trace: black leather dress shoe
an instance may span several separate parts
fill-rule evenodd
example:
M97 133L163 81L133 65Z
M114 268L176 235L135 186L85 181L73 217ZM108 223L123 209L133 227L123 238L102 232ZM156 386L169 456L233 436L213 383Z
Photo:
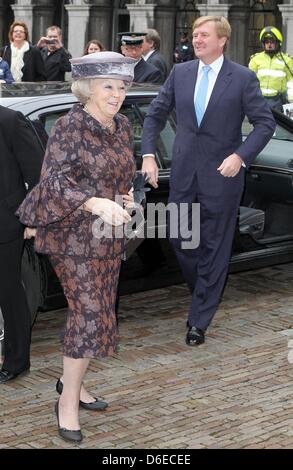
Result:
M196 346L204 343L205 342L205 338L204 331L194 326L189 326L189 328L186 337L186 344L190 346Z
M0 383L5 383L16 378L29 372L29 368L27 369L26 369L17 373L9 372L8 370L2 369L0 372Z
M105 410L108 406L108 403L98 398L95 398L95 401L88 403L84 402L80 400L79 402L79 406L84 409L95 411L101 411ZM61 394L63 390L63 384L59 378L56 384L56 389L57 393Z
M70 430L65 428L61 428L59 422L59 399L58 399L55 405L55 411L57 419L58 427L58 432L59 434L64 440L77 443L82 441L83 437L80 429L78 430Z

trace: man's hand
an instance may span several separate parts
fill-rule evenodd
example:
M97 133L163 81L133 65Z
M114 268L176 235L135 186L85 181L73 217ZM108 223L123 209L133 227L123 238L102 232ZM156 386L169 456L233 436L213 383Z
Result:
M235 177L239 172L241 168L243 161L240 156L235 153L232 154L225 159L224 159L222 163L217 169L221 174L222 176L227 177Z
M158 167L156 163L155 158L150 156L151 157L144 157L141 171L142 173L147 175L149 179L148 178L148 182L155 188L158 188Z
M62 47L62 43L59 38L41 37L36 46L39 48L42 48L47 47L49 51L50 50L56 50L61 48ZM52 44L48 43L48 41L55 41Z
M46 42L48 38L46 37L41 37L36 45L39 48L43 48L47 46L47 43Z

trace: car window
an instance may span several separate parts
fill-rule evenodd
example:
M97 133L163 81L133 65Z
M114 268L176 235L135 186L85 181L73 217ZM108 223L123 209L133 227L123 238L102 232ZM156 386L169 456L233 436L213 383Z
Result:
M127 103L127 100L123 105L120 112L127 116L133 126L134 140L134 157L137 165L137 169L141 169L142 162L141 153L141 142L143 121L148 109L150 103L143 102ZM157 147L157 152L156 156L160 168L167 169L171 167L172 149L175 136L175 122L172 114L168 119L165 127L160 134ZM66 114L70 108L66 108L49 111L47 110L39 113L37 118L32 120L34 127L42 141L44 148L56 120Z
M282 127L278 125L277 124L276 130L273 136L273 139L291 141L293 142L293 136L292 132L288 131Z
M55 112L48 112L41 114L39 114L34 118L30 121L34 128L45 150L45 148L49 137L51 133L52 128L55 123L57 119L66 114L70 110L67 108L65 109L59 110Z
M161 161L162 168L166 169L170 168L171 164L172 156L172 150L176 131L174 117L173 115L170 115L163 130L161 131L160 136L158 140L157 148L159 160ZM150 103L146 104L138 104L139 109L143 120L147 113Z
M260 165L268 167L274 167L279 164L282 168L285 164L286 168L288 164L288 160L293 154L293 133L286 129L277 123L275 132L273 136L264 148L259 154L254 161L254 165ZM243 138L244 140L254 127L246 120L245 120L242 127Z
M140 170L142 165L141 150L142 123L139 115L138 114L134 105L128 105L124 104L121 109L121 113L127 116L132 125L133 129L134 141L134 146L133 151L137 169Z
M141 144L142 126L141 119L136 110L135 106L126 104L124 104L121 109L121 113L127 116L132 125L133 129L134 137L134 157L136 161L137 169L141 169L141 163L142 165L141 156ZM49 136L51 131L51 130L57 119L68 112L68 110L60 111L48 114L42 116L42 120L46 131Z
M175 137L175 132L173 127L170 121L168 120L166 124L164 129L161 132L158 146L159 148L161 158L164 164L164 168L170 168L171 164L172 157L172 153L173 145Z
M67 109L65 110L64 110L48 114L41 116L41 121L43 122L44 126L45 129L48 135L49 136L50 136L52 128L54 125L57 119L58 119L64 115L70 110Z
M280 140L293 141L293 133L289 131L288 131L279 125L277 124L275 132L272 138L273 139ZM242 126L242 134L245 138L253 129L253 126L249 123L247 119L245 119Z

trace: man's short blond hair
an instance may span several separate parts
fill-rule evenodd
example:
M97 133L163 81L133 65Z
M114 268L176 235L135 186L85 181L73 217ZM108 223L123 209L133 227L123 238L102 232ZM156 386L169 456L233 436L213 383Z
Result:
M198 18L197 18L193 24L193 30L208 22L214 22L216 29L217 34L219 38L226 37L227 39L227 43L229 42L231 35L231 28L230 24L226 18L222 16L202 16Z

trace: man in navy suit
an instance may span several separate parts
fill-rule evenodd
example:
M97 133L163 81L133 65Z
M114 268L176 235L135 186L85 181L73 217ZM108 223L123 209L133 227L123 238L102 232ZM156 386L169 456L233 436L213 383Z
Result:
M158 31L154 29L147 29L144 37L142 45L143 57L146 62L153 65L160 70L161 74L161 83L165 82L167 75L167 65L165 60L159 50L160 48L161 40Z
M182 245L182 237L170 238L192 295L192 300L189 312L186 343L191 346L202 344L205 340L205 332L212 320L218 306L227 274L237 215L244 184L245 170L262 150L274 133L275 123L273 116L260 91L256 75L248 69L225 58L223 54L229 41L231 30L229 23L224 17L207 16L198 18L193 25L193 46L197 60L175 65L157 97L152 103L144 122L142 145L143 162L142 171L147 173L153 186L157 188L158 170L154 157L158 135L164 127L168 115L175 107L177 120L177 131L174 143L171 173L169 202L175 203L177 208L182 203L188 204L190 211L193 203L200 203L200 243L198 248L184 249ZM253 130L243 142L241 128L245 114L253 126Z

